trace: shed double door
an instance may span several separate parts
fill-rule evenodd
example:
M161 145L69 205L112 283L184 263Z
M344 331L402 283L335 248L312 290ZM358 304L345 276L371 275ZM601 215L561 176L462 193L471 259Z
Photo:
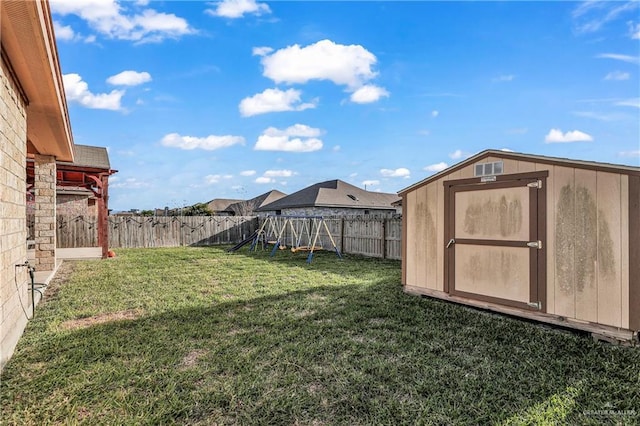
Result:
M457 296L540 312L545 312L545 240L545 181L546 173L533 173L497 176L493 182L482 182L480 178L445 182L448 200L447 204L445 232L446 283L450 294Z

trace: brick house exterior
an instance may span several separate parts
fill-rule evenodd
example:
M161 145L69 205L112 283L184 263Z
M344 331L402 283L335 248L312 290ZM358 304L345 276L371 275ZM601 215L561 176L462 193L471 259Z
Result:
M56 160L73 162L73 142L49 6L46 0L4 2L0 4L0 111L0 219L0 371L4 366L12 353L28 321L27 316L32 314L29 299L30 284L28 270L24 265L27 258L27 225L26 221L27 177L26 162L28 157L33 163L33 193L35 205L35 266L40 271L54 270L56 266L55 245Z

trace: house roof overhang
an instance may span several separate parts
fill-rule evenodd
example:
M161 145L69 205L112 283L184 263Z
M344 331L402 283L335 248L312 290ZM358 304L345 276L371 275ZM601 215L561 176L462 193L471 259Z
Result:
M59 161L73 161L73 140L53 27L49 5L46 0L21 1L15 0L1 0L0 5L0 39L2 59L8 66L21 90L27 104L27 149L29 154L54 155Z

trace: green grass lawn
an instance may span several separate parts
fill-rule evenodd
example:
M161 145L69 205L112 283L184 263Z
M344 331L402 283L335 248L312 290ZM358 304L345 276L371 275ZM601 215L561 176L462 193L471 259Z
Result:
M333 253L318 253L311 265L305 264L305 254L282 251L271 259L268 252L227 254L223 248L118 249L116 259L65 263L40 304L3 376L0 386L0 424L74 424L153 425L166 424L314 424L640 424L640 349L593 343L590 337L439 301L404 294L400 285L400 262L350 257L339 261Z

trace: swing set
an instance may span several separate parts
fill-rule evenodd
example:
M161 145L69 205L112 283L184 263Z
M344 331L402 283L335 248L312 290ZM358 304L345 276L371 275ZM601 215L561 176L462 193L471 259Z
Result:
M324 249L321 231L328 237L337 256L343 258L332 236L328 226L323 217L319 216L267 216L259 229L256 233L251 244L250 251L255 251L259 243L264 248L265 244L273 244L270 256L274 256L277 251L287 249L287 241L291 251L295 253L299 251L309 252L306 263L311 263L314 251L322 250Z

